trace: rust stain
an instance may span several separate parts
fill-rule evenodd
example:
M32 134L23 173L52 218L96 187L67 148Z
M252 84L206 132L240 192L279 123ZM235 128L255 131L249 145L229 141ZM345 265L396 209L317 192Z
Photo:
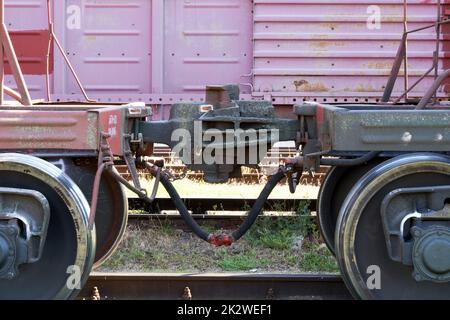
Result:
M358 84L354 89L348 88L345 89L345 91L360 92L381 92L385 89L381 88L378 88L378 89L373 86L369 84L370 85Z
M326 40L331 38L329 34L313 34L312 37L313 39L322 40Z
M321 50L326 49L330 47L343 47L347 44L343 41L311 41L309 44L310 47L314 49L318 49Z
M310 46L316 49L324 49L329 47L330 45L331 47L331 43L327 41L315 41L310 43Z
M17 129L16 133L14 133L8 136L3 134L0 140L3 142L15 142L21 148L53 148L60 144L62 149L65 144L70 143L76 140L77 136L74 131L69 129L45 127L23 127Z
M403 16L399 15L387 15L383 17L382 22L402 22L403 20Z
M384 62L369 62L367 65L368 68L371 69L384 70L388 69L391 70L393 65L393 62L391 61L386 61Z
M0 112L0 141L3 149L64 149L87 150L93 150L97 149L96 138L96 131L94 127L97 124L96 117L91 118L83 111L64 111L64 117L61 116L61 111L42 111L29 109L22 111L4 111Z
M98 126L99 128L98 119L98 114L96 113L89 112L87 117L88 123L86 138L85 144L89 146L89 147L93 149L97 149L99 145L98 137L99 139Z
M296 88L296 91L301 92L325 92L329 91L329 88L324 85L325 84L319 83L314 83L312 84L305 80L297 80L293 82Z
M335 29L337 28L337 24L333 23L319 23L319 25L318 23L319 27L329 29ZM335 18L334 16L333 19Z

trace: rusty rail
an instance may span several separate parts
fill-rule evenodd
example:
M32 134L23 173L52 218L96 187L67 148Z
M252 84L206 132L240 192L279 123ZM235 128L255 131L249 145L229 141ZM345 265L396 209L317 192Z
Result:
M205 215L209 211L222 212L245 211L245 209L253 206L256 199L234 198L225 198L221 199L207 198L187 198L183 200L189 210L198 215ZM128 198L129 210L138 210L150 214L159 214L168 211L175 211L176 209L170 198L157 198L153 203L149 203L139 198ZM284 211L295 211L301 203L307 203L307 206L310 211L316 211L317 199L269 199L264 206L264 210L269 211L276 211L275 208L280 207L276 205L282 203ZM145 215L141 214L135 214L137 220L139 216L145 219Z

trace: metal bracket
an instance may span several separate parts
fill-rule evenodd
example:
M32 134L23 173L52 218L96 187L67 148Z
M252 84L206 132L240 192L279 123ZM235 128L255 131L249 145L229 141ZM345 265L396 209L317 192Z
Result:
M39 192L32 190L9 188L0 188L0 279L10 279L18 276L18 265L37 262L41 257L44 248L50 216L50 207L46 198Z
M130 145L132 137L128 136L129 137L124 137L124 159L126 163L132 179L134 185L137 189L142 191L142 188L140 182L134 157L132 152L130 148Z
M384 199L381 206L381 214L386 243L389 256L393 260L408 265L413 265L412 253L414 242L414 238L411 230L415 227L420 227L425 229L446 224L450 224L450 204L446 204L446 200L450 198L450 186L428 186L430 187L407 188L402 188L391 191Z

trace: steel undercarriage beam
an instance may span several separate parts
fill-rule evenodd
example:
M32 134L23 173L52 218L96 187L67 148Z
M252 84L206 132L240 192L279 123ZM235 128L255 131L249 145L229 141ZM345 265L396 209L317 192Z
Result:
M297 141L298 120L276 118L273 103L266 101L244 101L239 99L239 87L230 85L221 87L209 87L207 90L205 103L179 103L172 106L169 121L142 121L139 126L144 142L149 143L161 143L169 145L173 150L183 151L180 157L190 170L197 170L205 172L205 180L211 182L225 182L231 177L240 176L240 166L257 166L273 144L280 141ZM215 152L215 162L210 164L201 157L209 149ZM244 160L239 158L240 151L244 156Z

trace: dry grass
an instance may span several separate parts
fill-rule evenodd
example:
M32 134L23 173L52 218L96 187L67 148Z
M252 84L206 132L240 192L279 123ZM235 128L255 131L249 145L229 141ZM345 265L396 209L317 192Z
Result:
M204 198L213 197L218 199L223 198L235 198L256 199L259 195L263 188L264 184L259 185L235 183L217 184L209 184L199 180L182 179L184 180L175 181L174 185L182 198ZM295 194L291 194L287 185L277 185L274 189L269 198L272 199L316 199L318 194L319 186L305 185L300 186ZM169 198L168 194L161 186L158 190L158 198ZM153 180L143 182L143 187L147 189L150 193L153 187ZM129 191L128 196L133 197L137 197Z

